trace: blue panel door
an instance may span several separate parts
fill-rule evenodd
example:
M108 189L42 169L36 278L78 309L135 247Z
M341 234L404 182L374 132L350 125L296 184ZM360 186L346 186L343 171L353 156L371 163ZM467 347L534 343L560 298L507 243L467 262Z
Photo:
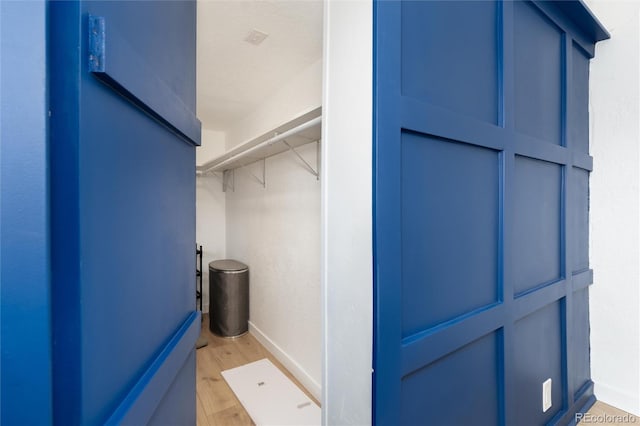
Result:
M538 425L571 422L575 413L593 403L593 386L589 375L588 288L593 276L588 263L588 177L593 163L588 153L588 63L597 37L585 37L589 24L601 29L579 2L561 7L547 2L503 1L380 1L375 4L374 91L374 195L375 318L374 331L374 420L379 425ZM543 410L542 383L552 381L551 408Z
M51 211L53 371L53 419L56 424L195 424L195 368L194 343L201 326L195 311L195 146L199 144L200 126L195 116L195 67L196 1L54 1L49 4L49 58Z

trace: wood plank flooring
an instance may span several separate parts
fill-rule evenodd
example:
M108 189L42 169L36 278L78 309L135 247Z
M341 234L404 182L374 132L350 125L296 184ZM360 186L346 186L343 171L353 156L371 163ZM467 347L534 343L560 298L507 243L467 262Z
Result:
M205 313L202 325L202 335L209 341L208 346L197 350L197 426L245 426L254 424L221 375L221 371L240 366L263 358L267 358L298 386L302 391L319 405L318 401L288 372L276 358L272 355L250 334L234 339L227 339L215 336L208 329L208 317ZM613 419L617 416L629 415L628 413L599 401L588 411L589 415L602 419L606 418ZM616 422L600 422L599 425L620 426L634 424L640 425L639 417L633 417L631 421L626 423ZM581 424L587 424L584 420Z
M221 375L221 371L236 367L265 358L269 359L277 367L301 389L308 396L319 405L318 401L283 367L281 363L258 342L253 336L248 333L238 338L230 339L222 338L214 335L209 331L208 324L209 318L205 313L202 325L202 334L208 341L208 345L196 351L197 375L196 379L197 393L197 426L245 426L254 424Z
M640 419L638 416L634 416L624 411L600 401L596 401L587 414L593 417L589 418L585 417L584 421L583 421L578 424L594 424L614 426L619 426L640 425Z

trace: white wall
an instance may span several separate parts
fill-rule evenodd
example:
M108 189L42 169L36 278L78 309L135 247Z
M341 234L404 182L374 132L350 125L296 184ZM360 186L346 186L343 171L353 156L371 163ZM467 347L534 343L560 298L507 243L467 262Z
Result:
M293 153L288 152L266 159L266 189L249 172L262 176L261 163L235 170L235 190L226 192L226 255L250 266L250 330L289 370L310 392L320 399L321 368L320 230L320 184ZM322 97L322 61L319 60L263 102L259 108L243 119L229 127L226 136L227 149L261 135L321 105ZM316 144L309 144L299 149L311 164L316 164Z
M320 184L293 153L287 152L266 159L266 189L250 174L251 170L257 177L262 175L261 163L235 170L235 191L227 191L227 255L250 266L250 324L252 332L302 383L315 397L320 398L321 338L320 261ZM308 144L298 149L311 165L316 163L316 144Z
M310 66L264 101L257 110L237 122L230 125L226 130L226 144L228 149L261 135L295 118L320 106L322 101L322 58Z
M597 44L595 59L591 62L590 88L591 152L594 158L594 169L591 175L590 207L591 263L594 273L594 284L590 289L591 343L592 377L595 383L595 393L598 399L640 416L640 301L639 297L640 273L640 208L639 171L640 157L640 2L630 2L587 0L589 6L611 33L611 39Z
M196 165L200 166L209 161L224 153L226 148L226 136L225 132L202 128L202 141L201 146L196 148Z
M196 242L203 246L203 312L208 312L209 308L208 276L208 263L213 260L226 258L226 245L225 196L222 190L222 184L219 177L212 175L198 176L196 180ZM202 134L202 145L196 149L196 164L200 165L223 153L225 149L225 133L203 129Z
M373 297L372 254L372 74L372 1L326 1L324 16L324 47L325 57L323 99L322 263L324 360L322 388L323 392L323 425L371 425L372 319Z

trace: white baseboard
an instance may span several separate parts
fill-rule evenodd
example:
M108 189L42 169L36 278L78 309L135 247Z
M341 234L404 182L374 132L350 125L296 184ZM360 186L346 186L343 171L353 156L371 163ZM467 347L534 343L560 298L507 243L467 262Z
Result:
M321 402L321 386L292 358L265 334L250 321L249 322L249 332L277 359L281 362L284 366L317 400Z
M637 416L640 416L640 401L638 395L634 395L612 387L599 383L594 383L594 394L598 400L615 407L628 412Z

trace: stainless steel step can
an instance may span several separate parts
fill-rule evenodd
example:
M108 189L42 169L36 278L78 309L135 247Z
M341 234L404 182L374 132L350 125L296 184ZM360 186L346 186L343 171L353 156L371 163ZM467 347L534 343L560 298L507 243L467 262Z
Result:
M212 333L224 337L238 337L248 332L249 308L249 270L248 266L238 261L230 259L211 261L209 265L209 314L210 322L209 327Z

